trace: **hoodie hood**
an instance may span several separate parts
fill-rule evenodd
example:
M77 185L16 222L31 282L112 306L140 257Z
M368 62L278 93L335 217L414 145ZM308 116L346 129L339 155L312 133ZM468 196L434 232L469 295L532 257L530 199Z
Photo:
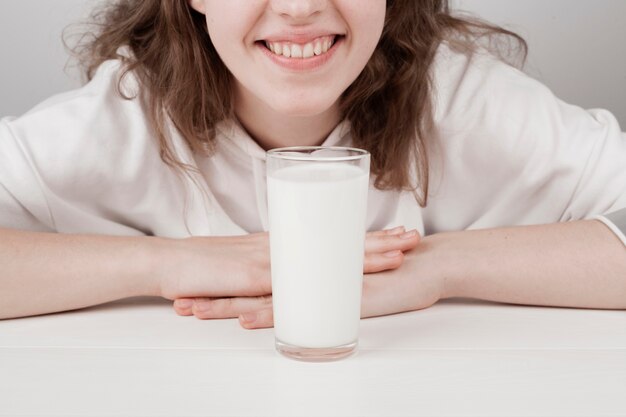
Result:
M211 224L211 230L213 235L238 235L269 230L267 202L266 163L266 152L245 130L236 120L222 121L217 126L217 156L206 158L196 156L197 163L209 186L208 188L214 191L211 195L211 205L215 209ZM337 126L322 144L322 146L351 146L350 123L344 121Z

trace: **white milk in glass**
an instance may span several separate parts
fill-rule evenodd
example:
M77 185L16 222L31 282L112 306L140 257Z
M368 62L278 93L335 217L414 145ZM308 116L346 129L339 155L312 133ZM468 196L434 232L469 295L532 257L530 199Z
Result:
M342 346L354 342L358 339L363 271L365 227L369 174L359 167L343 163L329 162L312 162L278 169L268 176L268 197L270 229L272 284L275 330L276 339L283 343L306 348L321 348Z

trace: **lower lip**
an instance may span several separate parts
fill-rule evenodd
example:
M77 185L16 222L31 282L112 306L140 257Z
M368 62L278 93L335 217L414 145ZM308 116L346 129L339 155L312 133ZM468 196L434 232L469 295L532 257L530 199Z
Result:
M269 58L276 64L285 69L295 72L304 72L317 70L330 61L335 54L338 48L343 42L343 38L339 38L334 43L330 49L326 53L308 58L289 58L277 55L272 52L264 45L260 43L256 46Z

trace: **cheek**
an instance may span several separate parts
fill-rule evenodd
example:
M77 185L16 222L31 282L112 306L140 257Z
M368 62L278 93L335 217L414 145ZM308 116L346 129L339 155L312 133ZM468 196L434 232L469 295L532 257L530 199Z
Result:
M352 40L351 48L352 50L350 60L355 65L364 67L374 52L379 42L384 26L386 11L386 2L383 0L365 0L362 2L356 2L348 0L343 0L336 3L343 8L339 10L346 22L349 28Z
M361 18L360 22L365 29L361 31L361 35L365 37L365 43L372 54L378 43L381 37L384 26L386 13L386 7L384 2L376 2L377 4L373 5L374 10L369 14L360 16Z
M353 0L336 0L338 10L347 23L354 36L359 38L361 44L365 47L372 49L376 46L380 38L384 25L386 13L386 0L364 0L356 2Z
M357 3L345 0L344 8L341 12L350 30L350 50L348 58L348 64L344 82L347 83L346 88L355 80L365 67L373 54L380 40L384 25L386 10L386 2L383 0L367 0Z
M211 15L207 14L207 26L209 35L213 44L220 54L227 53L229 49L229 45L232 46L236 31L232 26L230 31L229 26L225 19L223 20Z
M217 0L213 1L207 1L206 12L206 17L208 32L216 49L225 62L229 60L228 58L236 55L237 51L241 51L245 46L249 32L254 25L259 14L256 2L249 0Z

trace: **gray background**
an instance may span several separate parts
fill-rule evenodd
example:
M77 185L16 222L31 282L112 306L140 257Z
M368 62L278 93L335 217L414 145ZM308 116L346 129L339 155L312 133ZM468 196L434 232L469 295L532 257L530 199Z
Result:
M482 17L517 31L529 41L531 52L526 71L550 86L563 100L589 108L601 107L609 109L619 118L624 129L626 125L626 47L623 43L626 38L626 25L622 23L626 15L626 0L452 0L452 6L473 12ZM61 42L61 33L64 27L83 18L98 0L0 0L0 116L19 115L48 96L80 85L81 79L76 69L66 68L67 55Z

